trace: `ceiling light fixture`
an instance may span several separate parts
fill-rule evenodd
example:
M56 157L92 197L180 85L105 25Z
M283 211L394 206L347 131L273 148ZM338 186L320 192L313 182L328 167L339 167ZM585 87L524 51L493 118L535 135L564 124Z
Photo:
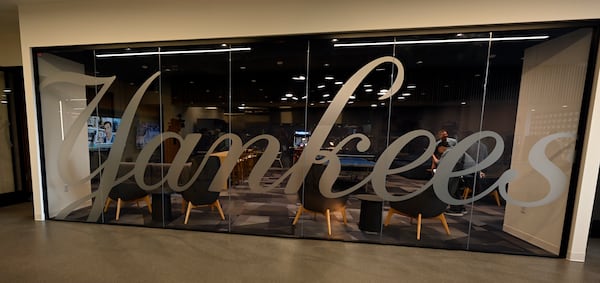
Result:
M294 80L299 81L303 81L307 78L305 76L301 75L300 76L294 77L291 78Z
M144 56L161 55L170 55L191 54L214 53L232 52L245 51L249 51L252 49L248 47L240 47L238 48L231 48L215 49L193 50L166 51L160 51L138 52L116 53L101 54L97 54L96 57L99 58L124 57Z
M510 37L488 38L464 38L442 39L418 40L397 41L375 42L344 43L338 43L334 44L334 47L351 47L374 46L399 45L424 44L453 43L485 42L490 41L513 41L536 40L544 40L550 37L546 35L541 36L530 36Z

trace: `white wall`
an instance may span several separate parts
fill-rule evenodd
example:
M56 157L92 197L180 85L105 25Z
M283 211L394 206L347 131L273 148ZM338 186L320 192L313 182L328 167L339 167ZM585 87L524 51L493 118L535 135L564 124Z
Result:
M554 0L505 1L459 0L454 1L438 0L406 1L389 0L351 1L336 0L324 1L309 0L305 1L266 0L246 1L242 0L216 1L173 0L169 1L147 0L114 1L110 0L95 2L67 0L58 3L20 6L19 13L24 72L26 88L31 160L35 205L35 219L44 219L42 207L38 135L32 63L30 48L38 46L52 46L86 44L176 40L282 34L296 34L325 32L378 30L533 22L600 18L600 0L576 0L572 1ZM589 227L576 221L571 240L582 244L571 247L572 253L585 255L585 244ZM598 173L598 163L591 163L596 165L592 172L583 170L583 183L595 183ZM590 149L583 154L586 160L600 160L600 152ZM577 205L584 209L593 203L593 197L579 200ZM575 214L589 220L592 211L576 210ZM593 136L585 138L600 139L600 133L594 132Z
M562 185L556 180L550 184L547 177L536 172L534 167L542 164L533 164L529 155L534 145L544 137L553 134L564 132L576 134L581 104L591 38L591 29L583 29L529 48L525 51L513 145L511 169L515 170L520 174L511 183L508 194L511 198L528 202L540 200L550 194L552 184L562 192L558 199L545 205L533 207L523 207L507 203L503 227L505 231L554 253L559 254L568 191L575 146L576 137L559 139L549 144L545 151L545 157L539 156L535 159L547 159L560 168L559 172L565 175L565 181Z
M46 179L48 194L48 208L50 217L54 217L64 208L91 193L91 185L89 181L75 185L67 185L59 175L59 159L68 159L68 172L76 179L80 179L90 174L90 164L88 144L88 132L87 127L81 129L74 146L69 156L60 156L59 152L65 136L79 115L80 110L86 107L86 94L84 86L77 85L61 82L47 87L41 90L42 101L41 106L44 117L43 123L46 170ZM53 76L58 72L67 72L84 73L84 65L50 54L44 54L38 58L40 80Z

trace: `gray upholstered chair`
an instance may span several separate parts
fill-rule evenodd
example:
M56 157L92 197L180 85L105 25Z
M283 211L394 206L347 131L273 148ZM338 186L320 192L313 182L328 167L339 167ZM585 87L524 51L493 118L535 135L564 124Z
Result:
M417 240L420 240L421 228L421 223L423 218L438 218L441 222L447 234L450 235L450 231L445 217L443 212L446 210L447 204L440 200L435 194L433 187L429 187L422 193L408 200L396 202L390 202L390 207L383 226L389 226L391 219L394 214L400 214L411 218L411 222L412 224L412 219L417 218Z
M208 190L210 185L220 166L220 162L219 158L215 156L210 156L203 170L190 188L182 192L183 201L182 210L187 206L187 209L184 224L188 224L189 217L192 209L201 206L209 206L212 208L217 208L218 211L222 220L225 219L222 208L218 199L220 194L219 192L213 192ZM191 169L192 174L197 170L202 160L203 156L202 156L192 158L192 165Z
M319 180L325 169L325 165L319 165L312 165L305 179L304 185L304 189L298 191L298 195L301 202L301 206L298 209L293 222L292 225L296 225L302 213L306 211L325 215L327 221L328 235L331 235L331 224L330 213L334 211L340 211L343 217L344 224L347 224L346 211L346 202L349 196L345 196L337 198L327 198L322 195L319 190ZM342 186L345 188L349 188L348 184L343 184L340 182L336 182L333 187Z
M136 204L139 208L139 201L145 201L149 212L152 213L151 203L149 193L138 186L132 177L120 184L112 188L105 203L104 212L106 213L111 202L116 200L117 204L116 211L116 215L115 219L118 221L120 217L121 209L124 202L136 202ZM119 168L119 172L118 176L120 176L127 172L132 170L134 166L134 163L121 163Z

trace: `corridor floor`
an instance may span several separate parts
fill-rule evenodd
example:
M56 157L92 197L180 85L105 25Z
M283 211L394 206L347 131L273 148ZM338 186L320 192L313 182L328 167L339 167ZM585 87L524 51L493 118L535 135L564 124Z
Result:
M564 259L471 252L320 240L292 239L191 231L52 221L34 222L31 202L0 208L0 248L3 252L0 262L0 282L512 282L600 282L600 239L591 239L586 263L570 262Z

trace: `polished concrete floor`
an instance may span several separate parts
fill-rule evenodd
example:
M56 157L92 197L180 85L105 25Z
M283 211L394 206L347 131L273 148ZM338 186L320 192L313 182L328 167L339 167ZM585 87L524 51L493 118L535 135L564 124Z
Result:
M569 262L563 259L416 248L319 240L306 240L174 230L52 221L36 222L32 220L32 207L30 203L0 207L0 282L505 282L600 282L600 241L594 238L591 242L586 263Z

